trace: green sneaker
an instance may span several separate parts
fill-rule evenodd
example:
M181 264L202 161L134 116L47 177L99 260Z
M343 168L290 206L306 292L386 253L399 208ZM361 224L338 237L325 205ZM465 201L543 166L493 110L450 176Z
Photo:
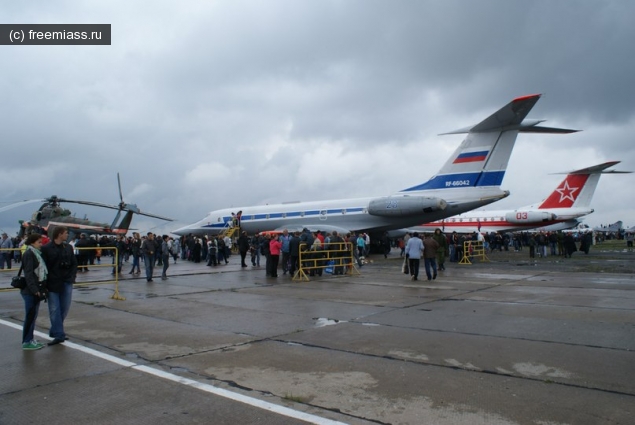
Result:
M22 345L23 350L38 350L44 347L44 345L36 342L34 341L30 341L32 342L24 343Z

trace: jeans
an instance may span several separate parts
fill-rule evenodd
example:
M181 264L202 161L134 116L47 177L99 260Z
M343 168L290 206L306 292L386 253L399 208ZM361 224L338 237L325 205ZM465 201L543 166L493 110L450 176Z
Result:
M7 269L11 269L12 267L11 261L13 257L13 251L4 251L0 252L0 269L4 269L5 264L7 265Z
M61 292L49 292L48 297L48 304L51 327L49 332L49 336L58 339L65 339L66 335L64 331L63 323L69 311L72 299L73 284L69 282L65 282Z
M437 270L436 259L434 258L424 258L424 265L426 273L428 280L431 280L432 278L436 278L437 274ZM431 268L432 270L432 275L431 272Z
M144 262L146 274L146 277L148 281L152 280L154 264L154 255L145 254L144 257Z
M163 278L167 277L167 273L166 275L167 270L169 267L169 255L164 255L163 257L163 261L162 278Z
M120 251L118 255L116 255L113 251L113 257L112 264L115 265L115 261L117 258L117 263L115 267L113 267L112 272L112 274L115 274L115 269L117 269L117 274L121 274L121 272L124 260L124 256Z
M40 298L36 296L31 294L27 295L22 294L25 304L25 318L23 326L23 332L22 343L28 343L34 339L34 330L36 321L38 314L40 302Z
M138 255L133 255L132 271L131 273L135 272L135 270L138 272L140 272L140 256Z

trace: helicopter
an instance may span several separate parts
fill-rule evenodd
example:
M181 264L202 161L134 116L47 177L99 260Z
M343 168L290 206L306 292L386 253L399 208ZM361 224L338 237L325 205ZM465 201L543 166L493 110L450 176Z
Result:
M126 204L123 199L119 172L117 177L120 199L120 203L116 205L107 204L90 201L66 199L53 195L48 198L25 200L0 208L0 213L30 203L43 202L39 209L35 211L29 221L20 220L20 229L17 235L20 239L33 232L44 234L49 234L54 226L66 226L69 230L69 237L73 238L76 233L107 235L125 235L128 231L134 214L141 215L167 221L174 221L173 219L141 211L136 204ZM62 207L60 203L73 203L117 210L116 216L111 224L96 222L83 218L74 217L69 209ZM121 219L120 218L123 212L126 212Z

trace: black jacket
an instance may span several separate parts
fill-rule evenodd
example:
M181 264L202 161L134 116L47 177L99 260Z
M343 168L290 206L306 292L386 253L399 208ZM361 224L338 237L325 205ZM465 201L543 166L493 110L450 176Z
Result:
M21 290L21 294L28 295L34 295L38 292L40 292L39 285L39 280L37 275L34 270L39 266L39 262L35 254L29 249L27 249L24 254L22 260L22 265L24 276L26 280L26 287Z
M43 258L48 269L47 288L50 292L61 292L63 288L63 284L67 282L75 283L77 270L77 260L73 252L72 246L65 242L59 245L55 244L52 240L43 246L41 250Z

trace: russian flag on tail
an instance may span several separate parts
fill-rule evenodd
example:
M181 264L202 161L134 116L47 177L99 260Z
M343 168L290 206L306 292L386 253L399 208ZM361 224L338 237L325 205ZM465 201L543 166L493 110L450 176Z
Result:
M487 157L489 151L485 150L485 151L481 150L481 151L468 152L464 152L458 155L453 162L455 164L459 163L478 162L484 161Z

